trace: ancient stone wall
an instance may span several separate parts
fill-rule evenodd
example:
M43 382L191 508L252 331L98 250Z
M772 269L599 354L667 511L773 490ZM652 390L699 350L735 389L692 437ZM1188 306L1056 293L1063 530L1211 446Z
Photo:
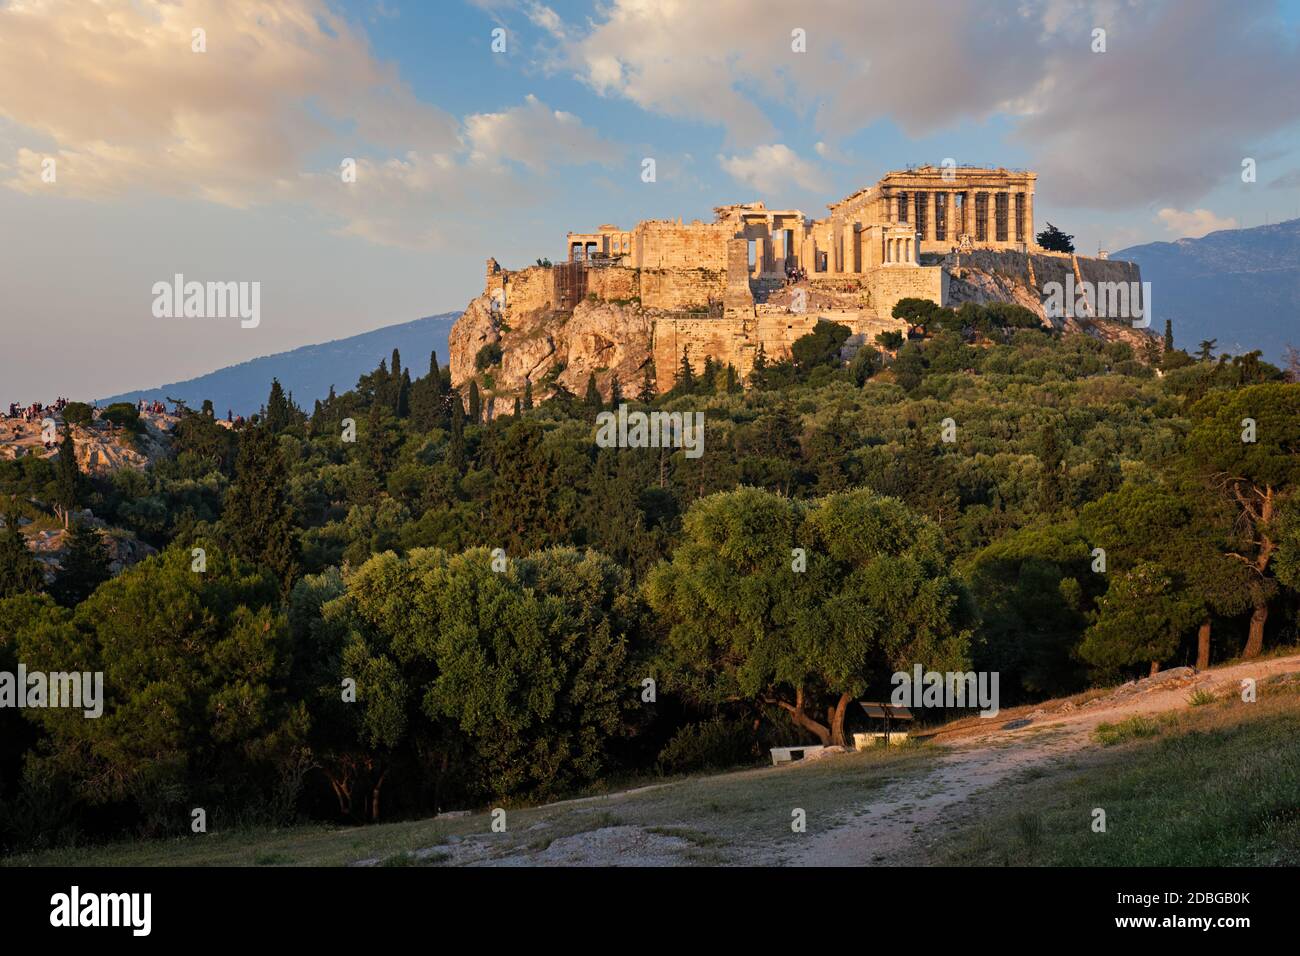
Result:
M712 224L696 223L686 225L670 222L651 220L639 224L634 232L632 259L632 265L645 269L705 269L723 271L726 267L726 242L730 237L730 227L725 224Z
M911 297L927 299L944 306L949 303L949 275L942 267L882 267L868 273L868 287L871 291L870 305L878 314L886 316L891 314L893 308L901 299Z
M644 307L650 309L677 310L703 309L722 300L726 287L726 274L723 270L701 268L668 270L652 269L641 270L640 280L641 298Z
M588 293L594 293L600 301L622 302L641 298L640 270L624 267L601 267L599 268L588 268L586 272Z

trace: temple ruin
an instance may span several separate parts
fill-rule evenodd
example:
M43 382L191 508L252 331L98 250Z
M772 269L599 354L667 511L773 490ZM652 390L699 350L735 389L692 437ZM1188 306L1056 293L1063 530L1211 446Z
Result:
M585 349L601 354L579 364L604 373L642 352L641 365L652 356L659 390L670 388L684 354L697 369L708 359L747 375L760 351L771 361L788 356L791 343L825 318L850 328L850 346L868 342L881 331L907 329L891 312L902 298L916 297L954 306L953 289L972 267L1008 276L1013 284L1038 286L1043 277L1137 276L1134 265L1049 252L1036 246L1034 210L1035 173L1016 169L928 165L888 173L877 182L828 205L826 217L814 219L797 209L769 209L762 201L715 206L713 221L645 220L628 229L605 223L592 232L567 232L564 258L559 264L509 271L490 258L473 341L501 340L497 325L512 329L535 325L543 314L566 315L607 303L634 311L649 343L610 359L618 332L593 332ZM520 375L532 380L561 359L544 352L555 337L532 336L522 356L506 357L503 386L511 390ZM474 374L471 357L453 362L453 380L459 382ZM997 289L973 290L963 285L959 299L1003 296ZM1039 307L1038 296L1025 295L1023 305Z

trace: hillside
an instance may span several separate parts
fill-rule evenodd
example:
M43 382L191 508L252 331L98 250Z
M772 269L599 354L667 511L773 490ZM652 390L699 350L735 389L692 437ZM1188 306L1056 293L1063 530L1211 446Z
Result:
M991 721L970 717L903 746L880 747L808 761L650 782L646 785L509 811L507 832L494 832L486 809L364 828L311 826L223 831L201 840L132 841L95 848L51 851L12 860L16 865L425 866L694 866L737 865L872 866L932 863L991 865L1197 865L1294 864L1300 856L1287 776L1295 772L1300 656L1290 655L1196 672L1185 668L1115 687L1006 711ZM1100 798L1113 812L1105 841L1083 825ZM792 833L788 822L791 805L807 810L807 833ZM1258 682L1260 700L1243 704L1238 690L1246 677ZM1274 774L1242 772L1267 765Z
M1193 351L1200 340L1217 339L1220 348L1236 352L1261 349L1268 360L1279 361L1287 344L1300 345L1296 316L1300 306L1300 218L1273 225L1213 232L1201 238L1138 245L1112 253L1110 257L1138 263L1143 279L1152 283L1156 327L1163 328L1165 318L1172 318L1177 346Z
M309 410L316 399L325 399L332 384L340 393L354 386L359 376L372 370L396 348L401 352L403 364L413 368L413 376L426 372L431 351L437 351L440 361L446 363L449 332L459 313L443 313L345 338L256 358L191 379L99 398L100 406L119 401L182 399L195 408L205 399L211 399L219 417L229 410L246 416L256 412L266 399L270 382L276 377L299 405Z

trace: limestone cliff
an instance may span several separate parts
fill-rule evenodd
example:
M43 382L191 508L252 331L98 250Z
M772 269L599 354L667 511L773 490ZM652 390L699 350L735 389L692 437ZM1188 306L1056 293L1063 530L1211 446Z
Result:
M910 267L869 269L851 276L813 276L792 285L747 277L743 254L726 269L637 269L618 266L588 267L578 264L508 271L489 259L485 293L471 302L452 330L449 341L452 382L458 387L476 377L482 390L507 403L532 383L536 400L545 399L549 380L581 395L592 372L606 397L616 375L626 395L639 391L647 364L652 362L658 391L670 389L684 354L698 372L708 358L722 366L733 365L742 378L750 372L760 349L770 362L789 357L791 344L823 318L847 326L858 344L885 330L906 331L906 323L891 317L892 306L903 297L921 297L955 308L966 302L1009 302L1023 305L1059 331L1128 342L1141 352L1152 334L1125 321L1099 319L1086 311L1078 318L1050 318L1043 305L1049 283L1136 283L1141 278L1134 263L1066 255L982 249L926 258Z

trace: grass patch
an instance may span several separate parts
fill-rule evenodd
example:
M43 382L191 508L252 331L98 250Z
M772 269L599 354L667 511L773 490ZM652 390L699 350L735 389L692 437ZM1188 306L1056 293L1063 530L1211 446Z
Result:
M1094 732L1095 739L1104 746L1110 746L1134 740L1157 736L1168 721L1140 715L1136 715L1117 723L1102 723L1097 726Z
M1212 707L1198 706L1165 720L1131 719L1114 725L1097 739L1129 744L1076 755L1074 764L1041 779L1024 781L995 795L980 817L931 849L929 862L947 865L1188 866L1300 865L1300 685L1279 680L1261 684L1258 703L1244 703L1232 695ZM1093 832L1093 812L1105 810L1106 833Z
M217 832L185 838L59 849L5 859L0 865L105 866L233 866L278 865L339 866L366 860L384 866L416 866L530 856L542 852L558 839L611 827L636 826L655 833L680 837L691 845L681 856L683 864L717 865L751 860L756 848L769 853L787 842L795 849L807 835L791 833L791 809L805 809L809 835L831 828L844 814L869 801L876 791L903 775L921 772L933 762L934 748L914 745L903 747L881 747L800 764L680 778L636 792L607 794L540 806L509 809L506 833L492 833L489 813L356 827L305 826L282 829L252 829Z

